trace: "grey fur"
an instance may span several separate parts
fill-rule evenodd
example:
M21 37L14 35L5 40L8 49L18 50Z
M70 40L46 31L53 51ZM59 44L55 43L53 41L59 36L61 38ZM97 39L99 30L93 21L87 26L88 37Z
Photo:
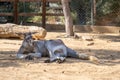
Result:
M25 34L25 37L21 46L18 52L17 53L17 58L23 59L24 58L30 58L31 60L30 55L31 57L35 57L39 58L43 56L47 56L51 58L50 59L45 61L46 62L52 62L54 61L61 62L65 61L66 57L78 58L85 59L89 59L89 56L85 54L84 54L81 56L80 54L73 50L69 48L64 44L62 40L59 39L55 40L42 40L34 41L32 38L31 34L27 34L26 36ZM26 51L27 55L24 54Z

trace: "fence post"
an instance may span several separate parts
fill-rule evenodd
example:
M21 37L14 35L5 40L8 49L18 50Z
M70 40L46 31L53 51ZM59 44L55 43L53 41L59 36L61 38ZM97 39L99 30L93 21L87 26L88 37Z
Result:
M14 0L14 23L17 24L18 24L18 0Z
M95 25L94 24L93 17L94 19L93 7L93 0L91 0L91 26Z
M42 0L42 27L45 28L46 24L46 0Z

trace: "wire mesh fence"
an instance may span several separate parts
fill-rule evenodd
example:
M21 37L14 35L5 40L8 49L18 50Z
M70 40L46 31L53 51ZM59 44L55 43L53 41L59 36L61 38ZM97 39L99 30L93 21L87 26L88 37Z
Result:
M110 26L120 26L120 2L119 4L120 0L71 0L70 5L71 10L74 22L74 24L85 25L95 25Z
M12 12L13 12L13 3L9 2L0 2L0 13L4 13L9 12L7 13ZM10 16L0 16L0 23L3 23L8 21L12 21L14 19Z
M70 0L69 4L70 4L71 13L73 18L74 25L93 25L110 26L120 26L120 0ZM19 7L19 13L42 13L42 2L38 1L39 2L19 2L18 9ZM62 8L62 6L60 2L53 3L47 2L46 5L46 13L62 14L63 13ZM46 23L59 24L64 24L64 16L47 16L46 19ZM13 3L5 2L0 2L0 12L13 12ZM19 20L20 22L23 21L27 22L28 21L36 22L40 23L41 21L41 16L19 16ZM4 16L0 16L1 20L3 20ZM7 19L11 18L11 16L9 17L7 17Z

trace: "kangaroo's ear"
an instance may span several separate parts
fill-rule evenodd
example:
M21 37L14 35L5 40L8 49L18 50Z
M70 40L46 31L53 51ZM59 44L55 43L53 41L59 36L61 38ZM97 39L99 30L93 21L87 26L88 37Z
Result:
M29 34L25 33L24 33L24 38Z
M30 35L31 37L32 33L30 32L26 35Z
M24 34L24 40L28 35L28 33L24 33L23 36Z
M29 36L33 34L29 32L30 33L24 33L24 37L28 36L29 34Z
M29 33L25 33L24 35L24 39L30 37L28 38L32 38L32 33L30 31Z

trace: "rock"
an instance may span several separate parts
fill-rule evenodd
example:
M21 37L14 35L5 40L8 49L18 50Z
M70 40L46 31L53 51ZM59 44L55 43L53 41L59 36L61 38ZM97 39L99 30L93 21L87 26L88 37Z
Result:
M95 63L99 63L100 61L97 57L93 56L91 56L90 55L89 60Z
M44 69L43 71L46 72L48 71Z
M24 34L27 33L32 33L32 35L33 39L37 40L44 39L47 33L47 32L44 28L36 26L27 26L19 25L8 23L6 24L0 24L0 38L13 38L24 39Z
M79 39L80 38L76 33L74 36L74 39Z
M65 71L60 72L63 73L65 73Z
M87 46L91 46L94 45L94 42L90 42L92 43L88 43Z
M91 36L82 36L82 38L81 36L82 40L89 41L93 41L93 37Z

